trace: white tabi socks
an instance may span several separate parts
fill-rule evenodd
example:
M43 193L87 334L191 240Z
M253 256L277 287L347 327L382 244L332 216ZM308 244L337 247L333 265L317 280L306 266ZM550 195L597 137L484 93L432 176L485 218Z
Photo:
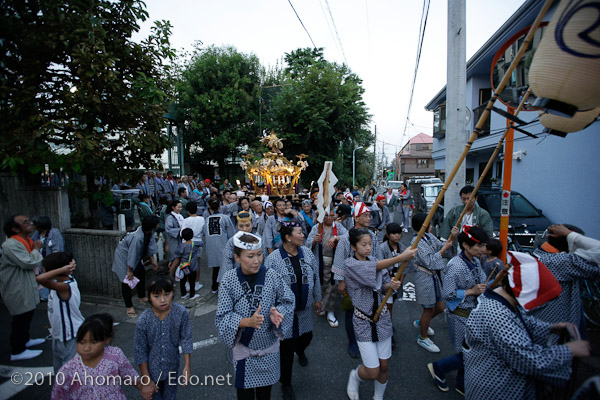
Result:
M347 387L347 394L350 400L359 400L359 387L361 380L358 375L358 370L360 366L350 371Z
M384 393L386 389L387 383L381 383L375 379L374 384L374 393L373 400L383 400L384 398Z

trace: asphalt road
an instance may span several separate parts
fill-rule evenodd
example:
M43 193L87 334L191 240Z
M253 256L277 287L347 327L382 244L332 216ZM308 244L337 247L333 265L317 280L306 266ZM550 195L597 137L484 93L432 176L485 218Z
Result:
M405 286L405 300L395 302L393 316L398 346L393 353L390 364L390 376L385 399L458 399L462 398L454 389L454 373L448 377L450 391L444 394L435 387L427 369L426 364L453 353L443 315L433 319L431 327L437 332L432 338L442 351L436 354L428 352L417 345L416 340L418 332L411 323L420 316L421 308L414 301L414 290L411 286L413 278L408 274ZM205 286L200 291L201 298L192 301L181 300L177 290L176 301L188 307L192 321L195 350L192 355L192 374L198 377L199 384L178 388L177 397L183 399L236 399L235 388L226 382L232 383L233 367L228 359L226 347L218 340L214 321L217 299L216 294L210 293L210 275L205 267L201 271L201 281ZM360 363L360 359L351 359L347 353L347 340L343 322L343 313L338 310L337 315L341 325L337 328L331 328L324 317L314 316L314 338L306 353L310 364L303 368L295 360L293 374L293 386L298 399L346 399L346 387L349 371ZM51 391L49 374L52 369L52 351L50 341L38 347L45 352L36 359L11 363L9 359L9 347L8 343L10 318L4 304L0 302L0 323L4 328L0 330L0 399L48 399ZM84 293L81 309L84 316L102 312L110 312L118 323L115 327L115 337L112 344L121 348L133 365L133 338L136 320L127 317L121 300L88 297ZM597 373L600 363L598 356L599 331L589 331L593 335L594 357L581 363L580 370L582 377ZM32 325L32 337L46 336L48 325L45 303L41 303L36 311ZM363 382L360 388L361 399L371 399L373 392L373 382ZM127 398L140 398L139 393L135 388L123 387ZM271 398L281 399L281 384L275 384ZM9 380L21 373L24 380L19 386ZM139 314L147 307L135 299L134 303ZM412 231L403 236L403 242L409 243L412 236ZM35 382L35 373L46 380Z

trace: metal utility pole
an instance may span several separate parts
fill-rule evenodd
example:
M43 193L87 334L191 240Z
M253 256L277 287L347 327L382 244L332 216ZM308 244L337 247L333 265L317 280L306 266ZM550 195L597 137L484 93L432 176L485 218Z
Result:
M446 111L446 147L445 168L447 172L459 160L467 142L466 123L466 0L448 0L447 59ZM454 180L445 193L445 204L444 208L446 213L455 206L461 204L459 193L460 189L465 185L465 161L458 170Z

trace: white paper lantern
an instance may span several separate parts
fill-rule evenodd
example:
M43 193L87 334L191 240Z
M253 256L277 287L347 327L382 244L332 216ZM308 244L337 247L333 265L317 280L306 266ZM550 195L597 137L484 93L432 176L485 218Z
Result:
M564 112L571 115L576 111L587 111L600 106L600 24L596 24L600 17L600 8L597 0L562 0L558 6L537 48L529 70L529 83L535 95L539 98L551 100L547 107L548 111Z
M539 119L543 126L555 131L566 133L576 132L584 129L593 122L600 114L600 106L598 108L588 111L577 112L573 117L569 118L550 114L543 111L539 111Z

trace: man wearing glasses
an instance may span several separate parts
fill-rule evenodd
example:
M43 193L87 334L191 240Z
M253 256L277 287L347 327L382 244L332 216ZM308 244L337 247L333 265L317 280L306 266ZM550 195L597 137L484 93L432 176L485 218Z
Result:
M11 353L11 361L27 360L39 356L43 350L32 350L28 348L44 343L46 339L30 339L30 326L36 306L40 303L34 268L39 267L43 258L39 250L44 246L40 240L33 242L29 235L35 231L35 227L28 217L21 215L15 215L8 218L4 225L3 229L7 239L2 245L3 254L0 269L0 294L12 318L10 339Z

